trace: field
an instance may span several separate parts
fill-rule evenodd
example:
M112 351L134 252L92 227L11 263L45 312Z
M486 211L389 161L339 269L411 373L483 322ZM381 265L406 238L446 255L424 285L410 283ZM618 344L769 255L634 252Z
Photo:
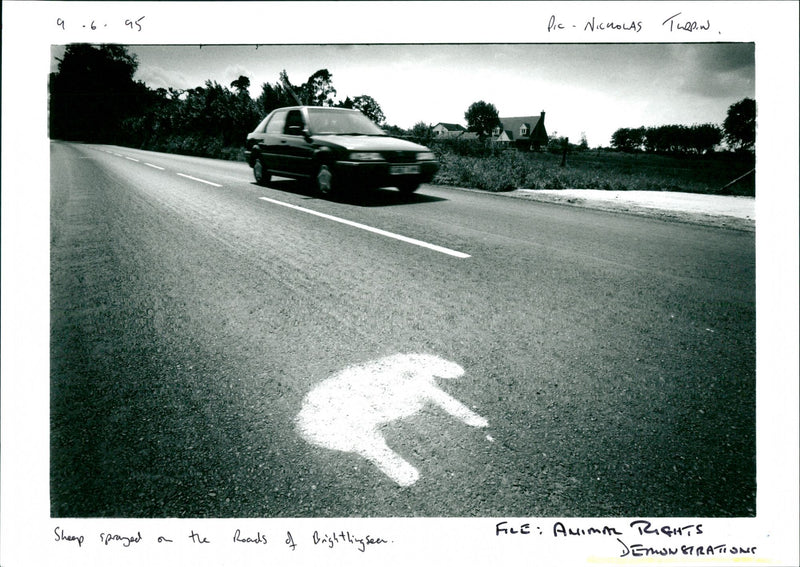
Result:
M548 152L522 152L507 150L484 156L469 156L446 147L432 144L442 165L433 183L476 188L490 191L505 191L517 189L583 189L677 191L707 194L755 195L755 181L753 173L723 191L725 186L754 168L754 157L749 154L722 153L703 156L668 156L638 153L626 153L603 150L572 151L567 155L565 167L561 167L562 155Z

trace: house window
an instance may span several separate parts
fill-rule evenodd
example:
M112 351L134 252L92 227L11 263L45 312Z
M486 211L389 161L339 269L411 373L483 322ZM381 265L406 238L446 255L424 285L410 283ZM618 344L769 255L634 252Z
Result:
M528 129L527 125L523 124L520 128L520 136L526 136L528 133Z
M493 131L493 135L495 136L499 136L501 132L501 128L499 127L495 127Z

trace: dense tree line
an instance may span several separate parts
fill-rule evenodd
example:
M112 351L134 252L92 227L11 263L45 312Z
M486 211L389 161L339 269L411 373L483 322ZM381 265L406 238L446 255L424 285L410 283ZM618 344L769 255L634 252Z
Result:
M688 153L703 154L713 150L723 139L722 131L718 126L711 124L689 126L679 125L667 125L655 127L621 128L614 132L611 141L612 147L624 151L645 151L653 153Z
M226 86L210 80L203 85L185 90L170 88L152 89L133 78L138 67L138 60L122 46L74 44L67 46L55 72L50 74L49 129L51 138L116 144L225 158L227 153L236 154L243 145L246 136L264 116L276 108L300 104L354 108L360 110L378 124L397 131L395 127L384 125L385 117L378 102L366 94L337 101L332 74L326 69L321 69L310 76L305 83L293 86L285 70L281 72L276 83L262 83L260 95L254 100L250 94L251 79L243 75Z
M732 149L751 149L755 142L755 101L747 98L730 106L726 119L722 127L712 124L705 124L688 126L682 125L668 125L653 127L621 128L612 133L611 146L616 149L627 152L642 151L654 153L687 154L702 154L712 151L725 140Z

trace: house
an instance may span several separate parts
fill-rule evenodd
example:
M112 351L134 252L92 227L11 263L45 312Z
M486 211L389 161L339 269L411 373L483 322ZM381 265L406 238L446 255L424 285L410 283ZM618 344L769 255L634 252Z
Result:
M458 124L444 123L440 122L434 126L432 130L435 137L444 138L455 138L461 136L466 132L466 128Z
M511 146L525 150L537 150L547 145L549 138L544 124L545 114L543 110L539 116L507 117L500 117L500 126L496 127L492 133L492 141L497 144Z

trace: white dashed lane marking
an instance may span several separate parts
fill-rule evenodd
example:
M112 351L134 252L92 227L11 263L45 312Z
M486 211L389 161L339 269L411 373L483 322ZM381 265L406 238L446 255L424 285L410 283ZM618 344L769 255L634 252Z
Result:
M472 257L468 254L402 235L366 225L331 215L265 197L260 197L261 200L310 214L349 226L435 251L461 259L466 259ZM219 188L223 187L223 185L186 174L178 172L178 176L215 187ZM147 166L161 171L165 171L165 168L127 156L113 152L107 152L134 162L141 163Z
M222 187L222 185L205 180L181 173L177 173L177 175L188 179L206 184L216 187Z
M455 257L462 259L471 258L468 254L405 236L330 215L281 201L275 200L265 197L259 197L261 200L303 212L363 230L432 250Z

